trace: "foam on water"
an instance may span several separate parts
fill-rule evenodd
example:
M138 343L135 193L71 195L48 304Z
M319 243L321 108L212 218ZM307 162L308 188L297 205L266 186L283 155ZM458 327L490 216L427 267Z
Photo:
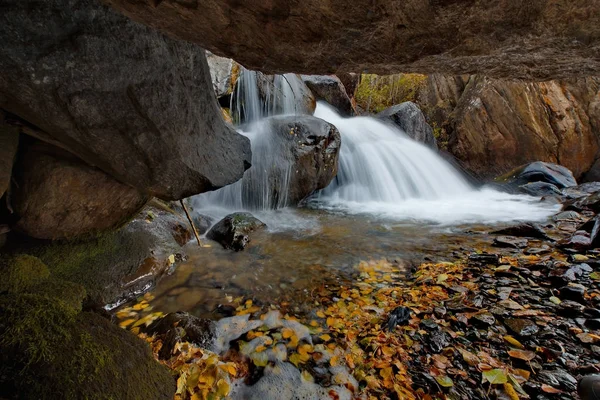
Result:
M489 189L475 189L452 166L433 150L413 140L400 130L371 117L342 118L327 104L319 103L315 115L335 125L342 136L338 175L331 184L313 198L312 206L355 214L372 214L386 219L425 221L445 225L476 223L492 224L502 222L543 220L558 210L559 206L542 202L538 198L522 195L512 195Z

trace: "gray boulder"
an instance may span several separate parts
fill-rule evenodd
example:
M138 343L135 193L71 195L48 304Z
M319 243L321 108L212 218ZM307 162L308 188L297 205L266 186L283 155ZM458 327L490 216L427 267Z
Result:
M98 1L90 0L5 0L2 5L0 21L0 107L22 118L48 134L43 140L51 139L82 159L125 183L163 199L176 199L225 186L241 178L251 159L249 141L226 125L220 113L214 94L204 50L195 44L170 38L149 27L134 22Z
M229 95L232 93L241 67L233 60L228 58L220 57L208 51L207 50L206 55L210 73L214 92L218 98Z
M518 168L497 179L504 182L509 185L518 186L526 185L532 182L545 182L553 185L559 189L575 186L578 185L572 173L568 168L552 163L537 161Z
M350 116L354 114L352 103L341 80L336 75L301 75L302 79L317 99L325 101L335 108L342 116Z
M391 122L401 128L409 137L434 149L438 149L433 130L426 120L420 108L414 102L406 102L390 107L381 112L376 115L377 118Z
M241 183L243 201L248 208L260 209L277 208L296 205L316 191L329 185L337 173L339 152L341 144L341 137L336 127L323 120L310 116L279 116L268 119L261 127L262 131L258 134L253 142L253 166L245 175Z
M251 240L249 236L252 232L267 227L264 223L253 216L249 213L241 212L231 214L227 216L220 221L207 233L206 237L212 240L219 242L224 248L239 251L243 250Z

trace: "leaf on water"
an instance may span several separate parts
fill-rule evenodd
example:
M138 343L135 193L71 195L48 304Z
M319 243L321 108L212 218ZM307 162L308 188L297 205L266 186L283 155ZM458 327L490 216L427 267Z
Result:
M514 347L519 349L523 349L525 348L518 340L513 337L509 335L507 335L502 338L506 341L505 342Z
M530 361L534 359L536 355L533 351L523 350L514 349L514 350L507 351L510 357L526 361Z
M217 394L218 396L225 397L229 395L230 390L230 386L224 379L220 379L217 383Z
M329 341L331 338L332 337L328 334L324 334L318 337L325 342Z
M437 382L440 386L448 388L453 386L453 382L451 378L447 376L443 375L441 376L436 376L435 378Z
M483 380L488 382L491 384L504 384L508 382L508 378L506 373L505 370L501 369L493 369L486 371L482 372Z
M284 328L282 331L282 335L283 339L287 339L293 336L294 335L294 331L292 329L288 328Z
M304 370L303 372L302 370L301 376L302 380L306 381L307 382L314 382L314 378L308 371Z

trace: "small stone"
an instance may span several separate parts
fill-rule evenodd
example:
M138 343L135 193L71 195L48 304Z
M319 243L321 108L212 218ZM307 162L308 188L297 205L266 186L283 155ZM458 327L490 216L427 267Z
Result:
M420 323L420 325L424 326L427 329L431 330L435 330L439 329L439 325L434 321L431 319L423 319Z
M496 320L494 316L489 312L484 312L482 313L476 314L473 318L473 322L478 325L483 326L491 326L495 324Z
M488 265L498 265L500 259L498 255L496 254L482 253L480 254L474 253L469 255L469 261L472 263Z
M570 284L559 289L560 293L560 298L563 299L571 300L579 302L585 301L584 297L586 290L582 285L574 284Z
M493 246L497 247L508 248L514 248L519 249L527 247L528 243L527 239L513 237L505 236L500 236L494 239Z
M508 327L510 331L520 336L526 337L537 333L539 330L538 326L533 322L529 320L525 319L513 318L508 318L504 320L504 324Z

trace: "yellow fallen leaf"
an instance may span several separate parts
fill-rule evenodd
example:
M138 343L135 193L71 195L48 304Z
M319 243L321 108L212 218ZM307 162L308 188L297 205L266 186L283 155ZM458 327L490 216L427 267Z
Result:
M130 325L136 321L136 319L126 319L128 320L121 321L119 324L120 327L125 328Z

